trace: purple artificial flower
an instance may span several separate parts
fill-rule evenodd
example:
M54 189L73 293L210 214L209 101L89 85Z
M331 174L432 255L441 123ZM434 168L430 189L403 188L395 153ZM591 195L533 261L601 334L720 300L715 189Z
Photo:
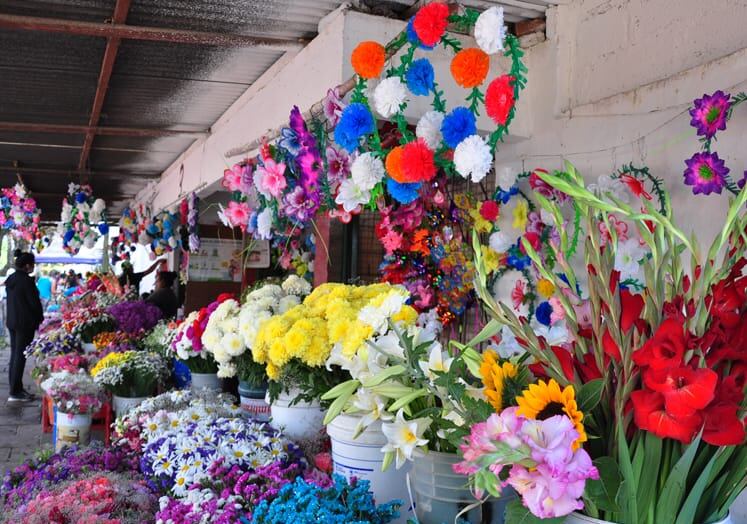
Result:
M283 210L284 214L293 220L302 223L307 223L315 214L319 206L319 194L315 192L313 193L308 193L300 186L296 186L292 191L285 195L283 200L284 206Z
M739 180L737 182L737 186L740 188L738 189L743 189L747 180L747 172L746 170L743 174L743 177Z
M301 183L306 191L312 191L317 187L319 178L322 172L322 162L319 154L316 148L309 148L301 151L301 152L296 159L301 171Z
M726 177L730 170L725 165L724 161L719 158L717 153L703 152L698 152L690 159L685 161L687 168L684 174L684 181L686 185L693 186L693 194L697 194L701 193L707 195L713 192L721 194L723 188L727 182Z
M350 157L346 151L337 149L329 145L326 150L326 158L328 166L328 178L331 183L339 183L350 175L351 162Z
M323 108L324 114L329 123L334 127L338 122L343 109L344 109L344 103L340 97L338 88L329 89L323 103Z
M294 105L290 113L289 121L290 127L298 136L300 136L308 132L307 126L305 121L298 107Z
M702 98L694 100L694 106L689 112L692 117L690 124L697 129L697 134L703 136L709 140L715 136L716 132L726 128L726 120L731 104L730 99L730 95L719 90L711 95L704 94Z

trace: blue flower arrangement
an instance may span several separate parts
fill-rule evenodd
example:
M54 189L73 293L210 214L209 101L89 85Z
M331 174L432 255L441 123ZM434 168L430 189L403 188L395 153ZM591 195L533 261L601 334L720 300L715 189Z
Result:
M421 96L426 96L433 90L434 86L435 76L433 67L429 60L425 58L420 58L412 63L406 73L405 77L408 89L414 94Z
M399 517L399 509L402 501L394 501L376 506L369 488L369 481L360 480L349 483L340 475L334 475L334 485L325 488L306 481L299 477L294 483L285 485L272 502L262 501L255 509L252 519L252 524L278 524L301 523L332 524L385 524Z
M537 321L543 325L547 326L551 326L551 317L553 310L552 306L548 301L544 301L536 308L535 315Z
M449 114L445 116L441 128L444 141L450 148L454 148L466 138L477 133L476 120L472 112L466 107L460 106L452 110Z
M334 131L335 142L350 153L354 152L358 148L360 138L374 132L375 128L375 123L372 115L367 106L361 103L353 103L346 107L343 111L338 124Z
M391 178L387 178L387 190L393 199L402 204L410 204L418 198L419 194L419 190L422 185L421 183L400 183Z

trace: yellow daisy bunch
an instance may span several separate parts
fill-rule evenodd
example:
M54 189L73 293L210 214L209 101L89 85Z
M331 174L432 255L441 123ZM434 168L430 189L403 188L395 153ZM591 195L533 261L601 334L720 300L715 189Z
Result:
M124 352L114 352L107 355L98 362L90 371L90 375L94 377L104 369L111 367L117 367L127 362L132 359L135 353L134 351L128 351Z

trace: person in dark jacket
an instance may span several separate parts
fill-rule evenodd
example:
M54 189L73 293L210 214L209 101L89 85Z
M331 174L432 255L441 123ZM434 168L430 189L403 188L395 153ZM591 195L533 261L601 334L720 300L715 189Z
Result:
M173 285L178 273L171 271L162 271L157 274L155 288L154 292L147 297L146 302L150 303L156 306L162 311L164 319L170 320L176 317L179 304L178 298L173 290Z
M23 377L26 360L24 353L27 346L32 342L35 332L43 320L43 311L38 290L33 277L29 276L33 273L35 266L35 257L32 253L16 251L15 264L15 272L7 278L5 283L7 294L7 308L6 323L10 333L11 355L9 366L9 402L27 402L35 400L33 395L23 389Z

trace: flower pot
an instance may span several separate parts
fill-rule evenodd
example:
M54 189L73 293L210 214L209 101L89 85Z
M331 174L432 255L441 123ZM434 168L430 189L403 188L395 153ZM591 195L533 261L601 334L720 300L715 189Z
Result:
M115 395L112 395L112 403L114 412L118 416L122 416L132 409L136 407L145 400L150 397L123 397Z
M405 524L414 515L406 510L411 506L407 498L407 474L411 466L409 462L398 471L392 464L386 471L382 471L384 455L380 449L388 442L381 429L381 422L377 421L371 425L356 438L353 438L360 416L339 415L326 428L331 440L331 451L334 468L334 472L343 476L349 480L353 477L370 481L370 487L376 501L381 503L396 499L403 501L400 511L400 518L392 522Z
M602 520L590 517L577 512L575 512L566 517L565 524L617 524L610 521ZM725 518L717 522L711 523L712 524L733 524L729 514Z
M172 358L173 373L172 374L174 381L175 386L180 389L187 388L190 384L190 371L188 366L182 361L176 358Z
M410 474L410 485L415 504L415 510L419 524L432 524L453 523L458 515L461 522L468 522L472 524L502 524L506 505L516 496L514 492L506 490L501 498L491 498L482 504L465 511L470 506L478 502L469 487L468 478L453 471L452 466L461 460L457 454L443 453L432 451L425 453L417 451Z
M91 414L71 414L65 413L55 410L54 427L54 434L53 439L55 443L55 451L59 452L67 446L73 445L80 446L87 445L90 441L90 435L92 420Z
M95 344L91 343L83 342L82 344L81 342L81 347L85 354L90 354L96 352L96 348Z
M254 420L261 422L267 422L270 417L270 405L265 399L267 388L266 383L260 386L256 386L244 381L240 381L238 391L240 398L242 412L246 415Z
M293 390L281 393L278 399L271 403L271 426L283 432L283 434L292 440L309 440L316 439L321 433L323 426L324 412L318 402L298 402L291 406L291 402L300 394L300 390Z
M191 390L196 391L205 388L220 392L222 389L221 380L218 378L217 373L191 373Z

